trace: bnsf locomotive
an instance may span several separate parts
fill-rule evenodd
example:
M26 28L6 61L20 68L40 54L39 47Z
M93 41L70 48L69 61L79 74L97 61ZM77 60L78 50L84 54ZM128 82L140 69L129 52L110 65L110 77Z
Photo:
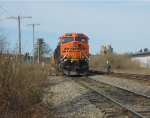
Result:
M81 33L66 33L61 36L60 37L60 41L57 46L57 47L54 52L54 55L52 57L50 62L52 66L54 66L57 70L62 72L67 75L86 75L89 69L89 49L88 40L89 38L85 35Z

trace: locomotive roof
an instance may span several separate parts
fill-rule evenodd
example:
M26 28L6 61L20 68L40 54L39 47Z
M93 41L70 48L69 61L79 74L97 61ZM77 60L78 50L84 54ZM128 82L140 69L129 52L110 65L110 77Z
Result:
M75 37L82 36L88 38L88 36L82 33L65 33L60 37Z

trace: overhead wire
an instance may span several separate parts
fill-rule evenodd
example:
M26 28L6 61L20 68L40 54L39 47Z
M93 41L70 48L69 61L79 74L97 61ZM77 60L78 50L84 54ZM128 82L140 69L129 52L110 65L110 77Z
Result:
M1 9L11 17L17 21L19 21L17 18L18 17L14 17L10 12L7 11L9 10L7 10L1 6L0 5L0 9ZM23 26L30 28L28 26L24 24L20 21L20 22ZM29 40L27 40L24 46L24 48L25 48L28 41Z
M12 17L16 20L18 21L17 17L15 17L9 12L4 8L1 6L0 7L1 9L11 17ZM24 24L20 21L20 23L24 26L28 27L28 26Z
M1 6L0 7L1 9L10 16L12 17L14 16L5 9Z

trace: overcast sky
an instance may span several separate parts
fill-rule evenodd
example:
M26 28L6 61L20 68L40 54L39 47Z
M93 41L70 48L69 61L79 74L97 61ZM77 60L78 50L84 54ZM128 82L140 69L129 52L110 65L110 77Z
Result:
M32 28L24 25L34 23L40 23L40 26L35 26L35 38L41 37L49 44L52 49L56 49L55 48L59 40L59 36L64 33L69 32L78 32L87 34L89 37L90 53L95 54L100 52L100 45L110 44L114 49L114 51L118 53L133 52L139 51L141 49L146 48L150 49L150 1L146 0L136 1L138 0L112 0L106 1L108 0L92 1L94 0L88 1L84 0L80 1L81 0L75 1L64 1L62 0L54 2L55 1L32 1L25 1L27 2L19 1L12 1L14 2L6 1L0 1L0 6L9 12L13 16L32 16L32 19L22 19L21 29L22 35L22 47L24 52L29 51L27 52L32 52ZM6 17L11 17L4 10L0 8L0 15L1 19L0 26L5 33L8 37L7 39L10 43L12 48L15 45L18 39L18 25L16 20L10 19L6 19Z

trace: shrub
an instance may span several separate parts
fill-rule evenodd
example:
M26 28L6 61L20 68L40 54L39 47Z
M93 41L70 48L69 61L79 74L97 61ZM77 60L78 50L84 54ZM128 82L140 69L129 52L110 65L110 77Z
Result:
M95 69L99 69L103 70L106 69L106 61L109 60L111 67L113 70L124 70L122 71L130 70L134 70L141 69L140 65L136 62L135 62L128 58L128 55L126 54L121 55L113 53L114 54L100 55L95 55L91 56L91 60L90 67Z
M0 117L24 117L28 117L24 114L26 110L27 111L30 111L31 108L42 101L43 94L42 87L46 85L48 83L47 80L46 75L45 68L43 67L32 65L28 65L16 63L12 62L14 61L9 57L7 58L2 55L0 55Z

